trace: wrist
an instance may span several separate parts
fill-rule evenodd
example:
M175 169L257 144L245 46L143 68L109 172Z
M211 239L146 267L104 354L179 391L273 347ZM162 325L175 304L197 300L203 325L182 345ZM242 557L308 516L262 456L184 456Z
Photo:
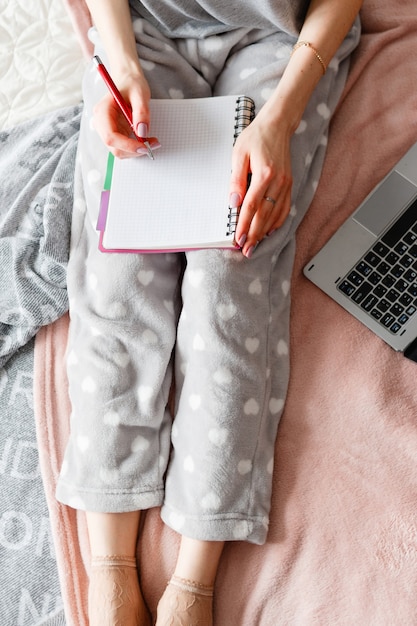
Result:
M290 59L286 69L280 81L265 106L267 109L272 124L276 123L285 126L292 135L296 131L302 119L305 109L314 90L323 74L322 65L309 49L305 48ZM305 56L310 56L310 61L314 63L305 64Z
M304 106L299 106L295 100L280 92L277 88L268 101L262 108L260 114L266 117L268 125L273 133L276 128L281 134L283 133L291 137L297 129L302 118Z
M118 51L114 53L110 52L109 57L110 66L112 75L120 79L127 76L143 78L143 71L136 53L134 55Z

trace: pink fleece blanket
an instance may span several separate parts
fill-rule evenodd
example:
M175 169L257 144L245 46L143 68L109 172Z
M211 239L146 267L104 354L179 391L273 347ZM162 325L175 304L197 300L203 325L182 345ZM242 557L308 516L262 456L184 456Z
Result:
M304 278L301 268L417 138L417 3L413 0L365 0L362 12L363 34L343 97L332 124L324 172L313 203L298 232L298 250L292 286L292 370L289 393L277 440L271 524L267 543L262 547L239 543L228 544L217 580L215 623L219 626L348 626L411 626L417 623L417 366L392 350ZM50 511L68 626L85 626L88 553L84 516L57 503L53 494L68 430L69 414L64 359L68 320L64 318L38 333L35 351L36 412L42 473ZM179 538L161 523L157 510L150 510L146 517L138 552L142 567L142 586L152 612L172 571ZM83 9L81 2L69 3L72 14Z

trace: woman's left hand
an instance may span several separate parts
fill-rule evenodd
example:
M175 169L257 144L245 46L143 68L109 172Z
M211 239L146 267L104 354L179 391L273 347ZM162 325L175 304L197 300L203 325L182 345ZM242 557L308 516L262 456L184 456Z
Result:
M282 225L290 212L292 180L290 152L290 143L291 133L285 124L271 124L267 104L261 110L250 125L239 136L234 147L232 161L232 173L230 189L230 205L234 207L241 206L235 236L235 240L245 256L250 258L256 246L263 238ZM246 186L250 175L250 186Z

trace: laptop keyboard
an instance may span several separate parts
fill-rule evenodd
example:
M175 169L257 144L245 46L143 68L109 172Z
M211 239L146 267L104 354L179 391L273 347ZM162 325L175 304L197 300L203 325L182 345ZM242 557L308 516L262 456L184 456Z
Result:
M394 334L399 334L402 328L417 311L417 199L338 283L338 289L383 326L388 329Z

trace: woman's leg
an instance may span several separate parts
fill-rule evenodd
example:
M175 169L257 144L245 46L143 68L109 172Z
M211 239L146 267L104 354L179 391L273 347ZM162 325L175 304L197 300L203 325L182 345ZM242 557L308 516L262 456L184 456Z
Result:
M136 563L136 550L140 517L140 511L123 513L97 513L87 512L86 517L92 558L91 562L90 581L88 600L89 626L113 626L117 623L121 623L127 626L150 626L151 620L149 612L145 604L140 588Z
M86 513L90 547L92 558L98 557L118 555L123 555L131 557L135 557L136 552L138 532L140 516L140 511L134 511L125 513L98 513L88 512Z
M174 576L195 581L200 584L207 586L213 586L217 572L220 559L224 546L224 542L218 541L201 541L182 536L179 553L177 560Z

